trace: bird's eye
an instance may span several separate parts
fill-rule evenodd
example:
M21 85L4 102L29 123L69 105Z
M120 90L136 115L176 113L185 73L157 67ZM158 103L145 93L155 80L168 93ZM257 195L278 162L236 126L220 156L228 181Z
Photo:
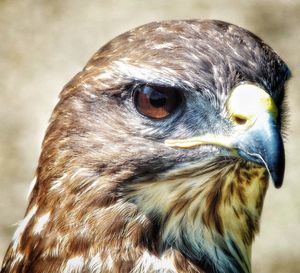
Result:
M182 101L182 98L178 90L174 88L153 86L143 85L145 86L140 86L135 89L133 95L134 104L137 110L142 114L150 118L156 119L160 119L168 117L175 109L179 107Z

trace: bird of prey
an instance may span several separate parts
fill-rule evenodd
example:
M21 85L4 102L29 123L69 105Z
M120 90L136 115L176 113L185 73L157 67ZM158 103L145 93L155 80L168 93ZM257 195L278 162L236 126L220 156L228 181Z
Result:
M34 184L25 217L20 223L5 256L1 273L45 273L49 272L122 273L251 273L251 245L258 230L263 202L270 178L276 188L282 185L285 163L283 142L285 83L290 77L290 70L278 55L258 37L243 28L221 21L175 20L150 23L118 36L100 49L87 64L62 90L59 101L53 112L43 143Z

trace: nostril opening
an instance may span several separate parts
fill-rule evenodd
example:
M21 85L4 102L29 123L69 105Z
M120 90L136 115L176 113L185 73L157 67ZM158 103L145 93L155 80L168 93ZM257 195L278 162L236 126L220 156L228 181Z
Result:
M240 125L244 125L247 121L247 119L243 117L239 116L233 116L233 118L234 122Z

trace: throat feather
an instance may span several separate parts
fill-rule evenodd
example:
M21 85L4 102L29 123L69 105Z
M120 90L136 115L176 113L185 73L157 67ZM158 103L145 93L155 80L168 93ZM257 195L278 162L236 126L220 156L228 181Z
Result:
M195 264L207 272L242 272L247 273L251 272L251 244L259 228L259 221L264 197L268 183L268 176L265 169L252 163L236 162L221 168L211 168L209 172L201 171L194 175L185 175L190 172L196 173L199 166L191 166L171 171L165 174L158 180L138 182L130 187L127 197L129 202L133 201L137 206L140 213L150 217L154 223L159 218L159 243L158 252L163 253L169 249L176 249ZM201 166L201 170L205 170L205 166Z

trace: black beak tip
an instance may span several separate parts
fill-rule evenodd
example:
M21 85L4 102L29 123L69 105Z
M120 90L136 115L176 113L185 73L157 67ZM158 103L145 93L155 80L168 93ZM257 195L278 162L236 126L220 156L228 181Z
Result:
M275 188L279 188L282 186L284 178L285 166L285 155L283 143L281 138L280 137L277 143L276 144L278 145L273 145L278 149L274 149L271 157L266 160L268 170L273 181Z
M276 173L276 174L274 173L270 173L271 178L276 189L277 187L277 189L281 188L281 187L283 183L283 175L284 177L283 173L281 174Z
M284 171L285 167L284 160L282 160L280 166L279 166L275 169L268 170L271 177L273 183L275 187L275 188L279 189L282 186L284 178Z

